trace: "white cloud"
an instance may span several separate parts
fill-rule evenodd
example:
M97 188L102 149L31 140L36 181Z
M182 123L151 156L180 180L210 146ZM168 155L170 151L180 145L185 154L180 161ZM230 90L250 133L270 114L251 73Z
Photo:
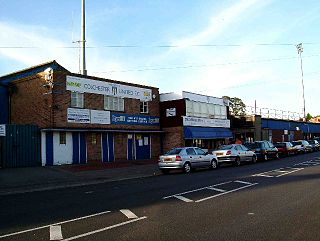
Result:
M247 11L258 3L262 3L258 0L242 0L236 2L236 3L225 9L216 16L212 16L209 25L203 30L195 34L191 37L187 37L182 39L173 41L173 45L177 45L183 47L194 45L205 44L209 40L213 39L228 29L229 26L235 22L241 21L244 16L247 17L245 13Z
M74 59L75 50L59 48L66 45L63 41L50 37L52 34L51 30L46 28L42 27L23 25L11 24L0 22L0 46L5 47L26 47L24 48L0 48L0 55L4 56L11 59L29 66L35 65L55 59L61 64L65 64L72 69L76 69L76 65Z

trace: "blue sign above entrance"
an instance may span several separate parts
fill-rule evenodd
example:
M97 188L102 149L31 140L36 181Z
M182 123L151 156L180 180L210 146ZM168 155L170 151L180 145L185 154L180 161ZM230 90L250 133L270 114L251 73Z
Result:
M117 124L136 125L144 125L155 126L159 126L160 122L160 118L155 116L149 116L135 115L112 113L111 116L111 124Z

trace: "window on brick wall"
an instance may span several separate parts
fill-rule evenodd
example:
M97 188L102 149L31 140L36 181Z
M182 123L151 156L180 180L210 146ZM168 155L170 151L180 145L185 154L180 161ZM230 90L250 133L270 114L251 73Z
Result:
M123 113L124 109L124 99L122 98L111 96L104 95L104 108L105 110L122 111Z
M227 108L226 106L218 105L210 103L204 103L186 100L186 115L188 116L201 117L208 118L212 118L227 119Z
M97 134L96 133L92 133L91 136L91 142L93 145L97 144Z
M71 92L71 107L75 107L82 108L84 107L84 94L79 92Z
M142 102L144 101L140 102L140 113L149 113L148 102Z
M59 140L60 144L61 145L65 145L66 143L66 132L59 132L59 138L60 142Z

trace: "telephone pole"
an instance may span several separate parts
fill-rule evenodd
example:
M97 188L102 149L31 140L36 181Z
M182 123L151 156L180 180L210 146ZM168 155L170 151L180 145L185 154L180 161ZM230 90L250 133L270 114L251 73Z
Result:
M302 43L300 43L296 45L297 50L300 57L300 61L301 73L302 86L303 96L303 115L304 121L306 121L306 117L305 104L305 98L304 87L304 83L303 76L304 78L303 72L302 57L301 55L303 51L303 48Z
M85 35L85 0L82 0L82 23L81 40L82 59L81 68L81 74L83 75L87 75L86 65L85 50L85 42L86 44Z

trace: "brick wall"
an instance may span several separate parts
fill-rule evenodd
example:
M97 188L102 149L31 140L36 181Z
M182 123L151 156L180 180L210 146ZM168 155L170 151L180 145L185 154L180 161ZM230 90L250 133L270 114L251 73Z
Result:
M176 147L180 147L185 145L183 127L170 127L168 128L163 128L164 133L165 132L163 136L163 152L166 152L170 150L171 148Z
M126 125L109 125L70 123L67 122L67 110L71 105L71 92L66 90L66 77L67 73L62 71L56 71L53 73L54 87L51 94L45 94L49 91L43 86L45 84L44 73L39 74L13 82L13 92L11 100L11 112L12 123L17 124L32 124L37 125L41 128L75 128L88 129L88 133L86 133L87 153L89 162L96 161L101 161L102 148L101 143L101 133L96 133L96 143L92 143L92 129L98 130L99 129L134 130L160 130L160 126ZM115 133L115 157L118 161L127 159L127 133ZM84 108L89 109L104 110L104 99L103 95L84 93ZM152 89L152 95L156 96L149 104L149 114L145 115L156 116L160 116L159 101L159 92L158 88L149 87L131 84L128 85L144 88ZM125 98L125 112L120 112L135 115L140 115L140 100ZM161 146L160 141L160 134L152 134L152 157L155 158L159 155ZM108 80L108 82L126 84L122 82ZM93 79L102 81L102 79L94 78Z
M137 129L144 130L160 130L160 126L124 125L108 125L92 124L70 123L67 122L67 109L71 107L71 92L66 90L66 74L62 72L56 72L54 75L54 79L55 83L53 99L54 103L54 127L63 128L67 127L72 128L83 128L106 129L124 129L133 130ZM84 108L87 109L104 110L104 99L103 95L84 93ZM115 83L126 84L143 88L147 88L152 89L152 93L157 97L150 102L149 103L149 113L144 115L157 116L161 115L160 114L159 101L159 92L158 88L155 88L125 83L116 81L108 80L108 82ZM144 114L140 114L140 100L134 99L125 98L125 112L117 112L121 113L137 115L142 115ZM102 79L93 78L91 79L102 81ZM113 113L118 113L116 112L110 111Z
M11 85L12 90L11 101L11 120L12 124L30 124L37 125L42 128L51 127L53 120L53 114L51 110L52 102L52 97L50 94L46 96L47 90L43 85L45 83L43 74L38 74L33 76L15 81Z
M294 131L294 140L300 140L304 139L303 131L299 130L300 131Z
M284 131L282 130L272 130L272 140L273 142L277 142L288 141L288 135L284 135Z
M126 133L115 133L114 137L114 141L115 151L114 149L115 155L115 161L120 161L127 160L127 138L128 134Z
M161 139L160 134L152 134L150 135L151 137L151 149L152 147L151 158L154 159L158 159L158 158L161 153Z
M101 149L102 151L101 138L101 133L92 132L88 132L87 134L86 132L87 153L87 158L89 163L92 162L101 162L102 160L102 154Z
M293 140L299 140L304 139L303 134L303 132L301 130L297 131L290 131L289 133L285 135L284 132L284 130L272 130L272 141L275 142L290 141L290 134L293 132Z

